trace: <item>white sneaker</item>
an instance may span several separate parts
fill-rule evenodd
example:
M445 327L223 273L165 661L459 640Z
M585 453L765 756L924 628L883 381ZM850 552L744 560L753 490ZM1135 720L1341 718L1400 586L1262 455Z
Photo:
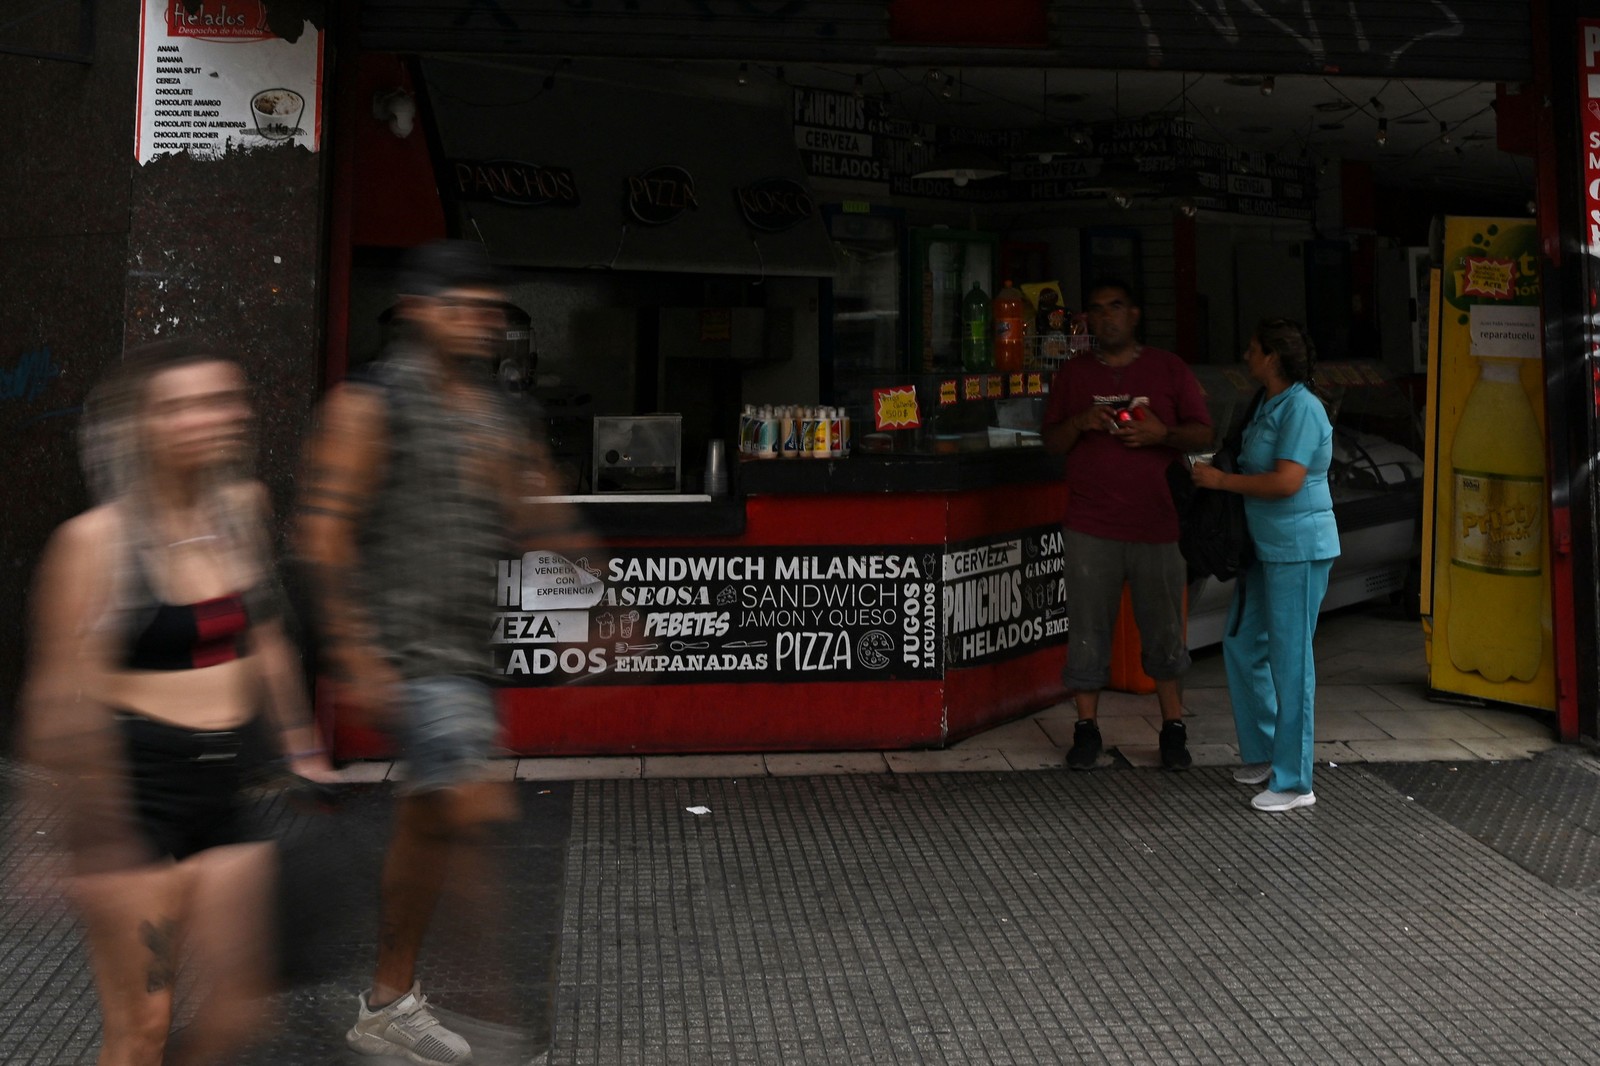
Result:
M1234 781L1242 784L1253 785L1264 783L1270 779L1272 767L1269 762L1245 764L1233 771L1232 776Z
M354 1051L369 1055L402 1055L414 1062L428 1066L458 1066L471 1062L471 1050L466 1040L443 1025L428 1008L426 997L420 992L420 982L416 982L407 993L385 1007L375 1010L368 1006L368 992L357 997L360 1005L357 1023L347 1032L347 1042Z
M1255 809L1267 812L1279 813L1316 804L1316 799L1313 792L1302 793L1280 792L1265 790L1253 797L1251 804Z

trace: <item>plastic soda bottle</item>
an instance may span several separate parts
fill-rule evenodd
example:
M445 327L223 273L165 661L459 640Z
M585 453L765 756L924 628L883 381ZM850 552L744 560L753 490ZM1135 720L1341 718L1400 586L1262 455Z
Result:
M1029 306L1025 296L1007 279L992 303L994 326L994 368L1002 373L1023 371L1028 329Z
M963 368L970 371L990 370L993 366L990 339L990 297L975 280L962 305L961 361Z
M1490 681L1531 680L1541 667L1544 635L1544 585L1541 552L1547 499L1544 454L1536 415L1521 382L1517 361L1485 358L1457 425L1452 448L1452 523L1450 535L1450 602L1445 638L1451 662L1461 671L1476 672Z

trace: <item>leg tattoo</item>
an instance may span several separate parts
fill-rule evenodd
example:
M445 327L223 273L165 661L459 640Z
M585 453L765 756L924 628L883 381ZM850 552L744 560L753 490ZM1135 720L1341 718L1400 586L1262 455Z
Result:
M141 938L152 954L147 977L147 991L153 993L168 989L174 982L177 965L177 922L171 919L162 919L158 925L147 921L141 922L140 929Z

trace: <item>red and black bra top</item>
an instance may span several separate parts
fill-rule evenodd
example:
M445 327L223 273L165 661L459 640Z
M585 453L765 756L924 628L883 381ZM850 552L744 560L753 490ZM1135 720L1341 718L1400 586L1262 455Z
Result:
M230 594L189 604L177 605L159 602L127 641L123 667L132 670L186 670L211 666L241 658L246 654L250 620L243 593Z

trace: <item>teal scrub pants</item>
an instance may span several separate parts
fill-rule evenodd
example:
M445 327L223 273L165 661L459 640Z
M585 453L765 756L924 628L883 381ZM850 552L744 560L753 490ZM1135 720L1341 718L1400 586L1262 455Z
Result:
M1242 763L1271 763L1270 791L1307 794L1312 791L1315 680L1313 636L1334 560L1301 562L1253 562L1235 589L1223 644L1224 656Z

